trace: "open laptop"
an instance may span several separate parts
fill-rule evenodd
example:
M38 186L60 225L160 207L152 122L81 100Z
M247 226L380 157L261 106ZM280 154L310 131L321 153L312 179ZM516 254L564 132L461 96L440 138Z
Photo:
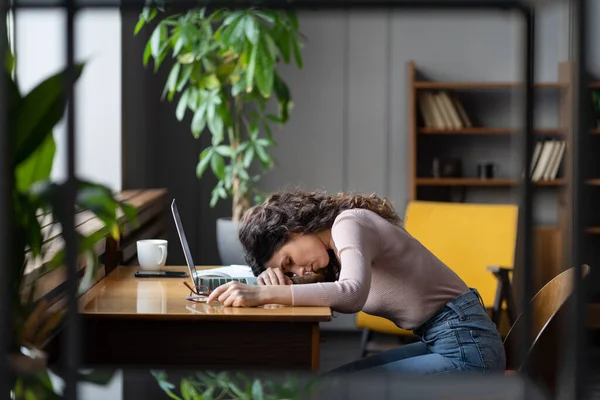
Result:
M205 286L212 290L221 285L232 281L236 281L247 284L254 285L258 284L256 277L210 277L204 275L209 271L203 271L202 275L197 271L193 260L183 227L181 219L176 204L175 199L173 199L171 206L173 216L177 231L182 247L191 278L195 287L201 286Z

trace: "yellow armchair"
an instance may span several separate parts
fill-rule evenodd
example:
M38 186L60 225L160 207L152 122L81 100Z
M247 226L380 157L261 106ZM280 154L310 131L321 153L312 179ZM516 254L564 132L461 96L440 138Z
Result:
M411 201L406 208L404 226L406 230L458 274L469 286L478 289L487 308L492 308L495 304L498 279L488 270L489 266L513 267L517 234L518 205ZM412 332L400 328L390 321L386 319L359 312L356 317L356 326L363 329L363 337L361 345L362 356L366 355L367 348L372 332L404 336L412 336Z

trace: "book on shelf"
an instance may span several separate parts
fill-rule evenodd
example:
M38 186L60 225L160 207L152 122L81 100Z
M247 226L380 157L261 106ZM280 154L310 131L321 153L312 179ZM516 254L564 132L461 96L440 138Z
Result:
M542 180L546 181L556 179L561 164L563 159L566 148L566 140L550 139L537 141L532 155L530 175L532 181L538 181Z
M421 116L424 124L426 128L445 130L458 130L472 127L472 123L459 99L454 93L450 93L446 90L438 90L434 91L419 91L417 100Z

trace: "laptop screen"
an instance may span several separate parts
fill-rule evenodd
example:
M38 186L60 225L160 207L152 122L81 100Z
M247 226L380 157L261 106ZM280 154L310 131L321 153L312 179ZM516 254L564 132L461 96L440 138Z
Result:
M194 262L192 256L185 234L182 223L176 204L175 199L172 200L171 208L175 223L177 232L181 243L188 268L189 268L190 276L195 286L197 284L196 279L196 270Z

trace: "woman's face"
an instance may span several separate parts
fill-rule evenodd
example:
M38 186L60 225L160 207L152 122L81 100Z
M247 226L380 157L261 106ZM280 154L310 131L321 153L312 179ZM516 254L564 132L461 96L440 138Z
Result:
M291 234L289 239L279 250L275 252L271 258L266 264L267 268L278 268L282 269L284 273L291 273L301 277L308 272L314 272L328 265L329 261L328 246L328 234L324 232L317 234Z

